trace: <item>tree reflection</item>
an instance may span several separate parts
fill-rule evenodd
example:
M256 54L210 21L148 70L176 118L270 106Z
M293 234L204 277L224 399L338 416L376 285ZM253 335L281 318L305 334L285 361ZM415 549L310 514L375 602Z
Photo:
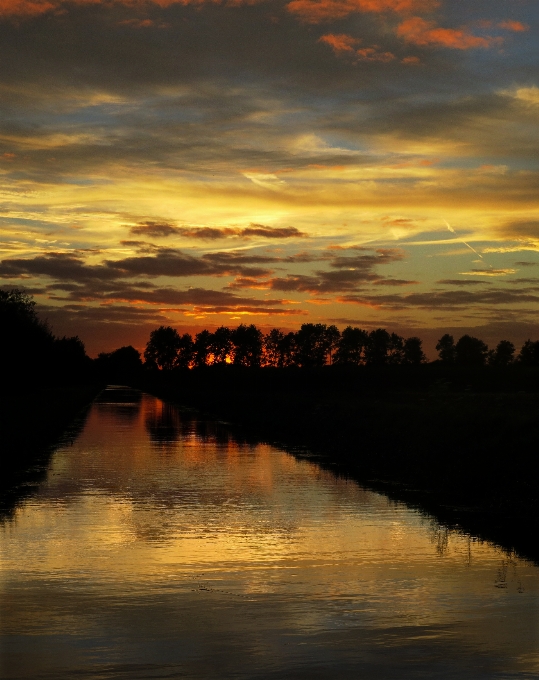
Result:
M173 405L161 402L160 407L148 413L145 420L145 425L150 438L151 442L165 449L173 446L180 438L182 434L182 423L178 409Z

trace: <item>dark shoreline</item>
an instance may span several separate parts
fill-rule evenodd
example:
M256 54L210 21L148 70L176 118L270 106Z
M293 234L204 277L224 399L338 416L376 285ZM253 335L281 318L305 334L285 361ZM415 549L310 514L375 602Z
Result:
M0 486L0 516L9 514L20 500L28 496L44 477L53 451L60 442L70 438L74 439L83 427L88 408L93 400L104 387L100 384L84 384L86 385L21 387L7 391L0 400L0 437L2 442Z
M441 375L423 370L411 386L410 373L378 370L340 372L322 369L317 371L239 370L233 367L147 376L136 385L155 396L228 422L239 437L254 441L261 439L298 455L303 449L321 465L435 516L444 526L455 527L479 539L493 541L507 550L539 563L539 451L539 396L536 373L516 374L483 372Z

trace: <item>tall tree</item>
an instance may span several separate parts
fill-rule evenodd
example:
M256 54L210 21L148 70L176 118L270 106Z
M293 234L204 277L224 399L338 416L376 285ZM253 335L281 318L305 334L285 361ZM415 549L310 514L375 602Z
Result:
M212 335L209 330L204 330L196 334L193 347L193 364L198 367L207 366L210 362Z
M176 365L177 357L181 342L177 330L169 326L161 326L150 333L150 338L146 346L144 353L145 360L148 366L157 368L161 370L172 370Z
M445 364L452 364L455 362L456 354L454 339L452 335L448 334L444 334L437 343L436 347L437 353L438 351L440 361Z
M481 340L467 334L459 339L455 346L455 360L457 364L465 366L480 366L485 364L488 352L488 346Z
M211 353L213 356L213 364L224 364L232 361L232 355L233 347L231 330L227 327L221 326L215 330L211 337L210 348Z
M530 366L539 366L539 341L531 341L529 338L523 345L518 356L518 362L523 365Z
M251 367L258 367L261 365L263 349L263 333L253 324L247 326L242 324L232 331L231 337L233 345L233 364Z
M387 354L387 363L394 365L402 364L404 357L404 339L396 333L391 333L389 339Z
M418 337L415 336L408 338L404 341L402 363L408 365L418 365L427 361L422 348L422 340Z
M350 364L359 365L365 362L365 352L368 342L368 332L359 328L348 326L343 330L333 359L334 363L343 364Z
M180 337L176 362L176 366L179 368L190 368L193 362L194 350L194 345L192 337L190 334L186 333Z
M282 361L281 346L284 336L283 332L279 329L273 328L263 338L264 365L274 367L282 367Z
M300 329L295 335L296 353L295 359L297 364L301 367L309 368L322 366L331 360L331 354L336 345L340 334L336 326L328 326L324 324L303 324Z
M488 364L494 366L507 366L514 362L515 346L511 341L503 340L498 343L495 349L488 352Z
M379 328L370 332L368 336L368 342L366 348L365 355L366 363L370 365L384 365L388 363L388 358L390 349L392 346L392 339L390 334L384 329Z

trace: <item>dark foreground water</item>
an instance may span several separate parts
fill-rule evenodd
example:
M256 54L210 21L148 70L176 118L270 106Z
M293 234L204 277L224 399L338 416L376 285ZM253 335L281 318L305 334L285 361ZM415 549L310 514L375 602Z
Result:
M415 511L269 446L238 444L223 426L191 419L152 397L110 388L94 403L82 434L56 451L44 484L0 528L0 677L38 679L243 678L355 680L539 678L539 569L494 547L447 530Z

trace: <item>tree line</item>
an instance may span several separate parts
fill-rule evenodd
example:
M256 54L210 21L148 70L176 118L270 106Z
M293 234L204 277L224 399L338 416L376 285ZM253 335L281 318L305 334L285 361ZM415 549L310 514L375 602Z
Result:
M152 331L142 357L134 347L126 346L109 353L102 353L93 361L87 356L83 342L77 337L56 337L46 322L39 320L32 297L22 290L0 290L0 360L4 379L43 381L79 381L116 375L125 379L143 369L164 371L230 364L243 367L316 368L328 365L382 366L400 365L417 366L427 362L420 338L415 336L406 338L381 328L369 331L348 325L342 332L334 325L306 323L296 332L286 332L275 327L265 334L255 325L241 324L235 328L222 326L213 331L203 330L193 336L189 333L181 334L172 326L161 326ZM436 345L440 364L451 366L509 366L516 363L525 366L539 366L539 341L526 340L517 355L514 343L504 339L492 350L481 339L465 334L456 341L452 335L444 334Z
M341 333L335 325L306 323L297 332L285 332L275 328L265 334L254 325L242 324L235 328L221 326L214 331L204 330L193 336L187 333L181 334L171 326L162 326L152 331L144 352L144 363L147 368L166 371L228 364L249 367L283 367L314 368L330 365L382 366L387 365L403 365L416 366L427 362L420 338L415 336L406 338L381 328L369 331L348 325ZM517 356L515 345L504 339L492 350L479 338L465 334L456 341L452 335L446 334L441 337L436 346L441 364L460 366L508 366L514 363L530 366L539 366L539 341L526 341ZM125 347L112 353L99 355L100 362L141 363L140 355L133 347Z

